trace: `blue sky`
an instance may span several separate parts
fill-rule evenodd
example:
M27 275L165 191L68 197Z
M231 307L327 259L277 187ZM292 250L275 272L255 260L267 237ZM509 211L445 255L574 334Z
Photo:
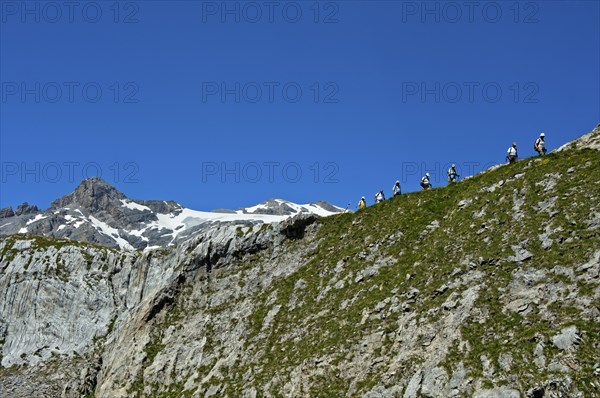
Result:
M600 3L595 1L479 2L470 8L463 2L359 1L236 2L186 1L80 2L71 9L62 2L0 1L0 208L27 201L45 208L54 199L73 190L83 177L99 175L134 199L172 199L194 209L238 208L276 197L301 203L322 200L353 208L362 194L370 201L379 188L389 193L395 180L400 178L404 191L416 190L421 173L431 171L434 185L443 185L446 165L457 162L463 175L503 161L508 145L517 140L521 157L533 156L533 140L544 130L550 150L592 129L600 120Z

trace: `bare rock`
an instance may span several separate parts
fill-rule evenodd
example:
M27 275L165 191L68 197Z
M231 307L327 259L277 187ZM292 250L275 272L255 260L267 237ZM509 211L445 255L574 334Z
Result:
M561 333L552 337L552 342L556 348L566 351L574 351L581 342L581 338L578 330L576 326L571 326L561 330Z
M498 388L490 389L476 391L473 396L473 398L521 398L521 395L519 391L514 389L503 387Z

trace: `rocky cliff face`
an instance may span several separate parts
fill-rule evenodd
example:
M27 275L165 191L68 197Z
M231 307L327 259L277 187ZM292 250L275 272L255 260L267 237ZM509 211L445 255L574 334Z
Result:
M449 187L403 195L361 212L325 218L305 215L257 228L217 224L172 248L135 252L47 238L18 235L3 238L0 244L0 332L3 358L0 373L0 396L97 397L406 397L600 397L600 171L600 152L596 146L574 142L570 149L504 166ZM599 127L584 142L599 142Z

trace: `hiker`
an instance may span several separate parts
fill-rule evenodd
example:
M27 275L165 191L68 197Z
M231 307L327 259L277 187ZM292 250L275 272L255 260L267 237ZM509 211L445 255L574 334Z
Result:
M375 194L375 201L376 203L380 203L384 201L385 200L385 196L382 189L379 192Z
M365 209L367 207L365 197L363 196L359 202L358 205L358 209L361 210Z
M541 156L545 155L547 151L546 147L545 146L545 134L542 132L537 140L535 141L534 146L534 150Z
M430 174L427 172L423 178L422 176L421 182L420 184L423 189L428 189L432 187L430 180Z
M518 158L517 147L517 145L514 141L512 145L512 146L508 148L507 155L507 157L506 158L509 163L511 163L515 162Z
M400 182L397 180L392 190L394 198L396 196L402 195L401 194L401 189Z
M453 183L456 182L457 178L460 177L458 173L457 172L455 163L454 165L453 163L447 173L448 175L448 181L449 183Z

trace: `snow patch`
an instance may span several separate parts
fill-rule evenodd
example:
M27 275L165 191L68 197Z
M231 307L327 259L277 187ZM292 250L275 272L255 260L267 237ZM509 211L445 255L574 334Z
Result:
M48 217L41 214L38 214L32 219L28 221L27 221L26 225L29 225L33 223L41 220L46 218Z
M144 211L150 211L151 213L151 209L149 207L141 205L137 203L130 200L121 199L122 206L133 210Z
M121 238L118 229L111 227L107 224L99 220L92 216L89 216L90 220L95 228L101 233L114 239L121 248L126 249L132 250L134 249L125 239Z
M84 219L83 219L71 216L72 215L65 215L64 217L67 222L68 225L73 225L73 228L76 229L78 228L88 220Z
M284 200L280 199L273 199L273 201L280 205L285 205L290 208L293 212L288 216L293 216L302 213L312 213L324 217L328 216L339 213L335 212L329 211L318 205L313 203L303 204L298 204ZM266 210L270 208L269 203L262 203L257 205L239 210L234 213L239 214L252 214L259 210ZM345 209L339 208L341 207L333 206L341 212Z
M240 210L238 210L234 213L240 214L244 214L244 210L247 213L253 213L258 210L268 209L268 205L263 203L257 205Z
M156 214L158 220L150 223L147 228L158 229L163 229L172 230L171 236L176 237L184 232L188 229L202 224L218 222L240 222L251 221L267 223L281 222L290 216L284 216L257 214L224 213L202 212L184 208L177 214Z
M85 220L82 220L75 222L73 225L74 228L77 229L83 224L87 221Z
M151 227L147 227L139 230L134 230L128 231L126 232L130 235L136 236L140 238L144 241L148 242L149 240L148 238L143 236L143 232L144 233Z

